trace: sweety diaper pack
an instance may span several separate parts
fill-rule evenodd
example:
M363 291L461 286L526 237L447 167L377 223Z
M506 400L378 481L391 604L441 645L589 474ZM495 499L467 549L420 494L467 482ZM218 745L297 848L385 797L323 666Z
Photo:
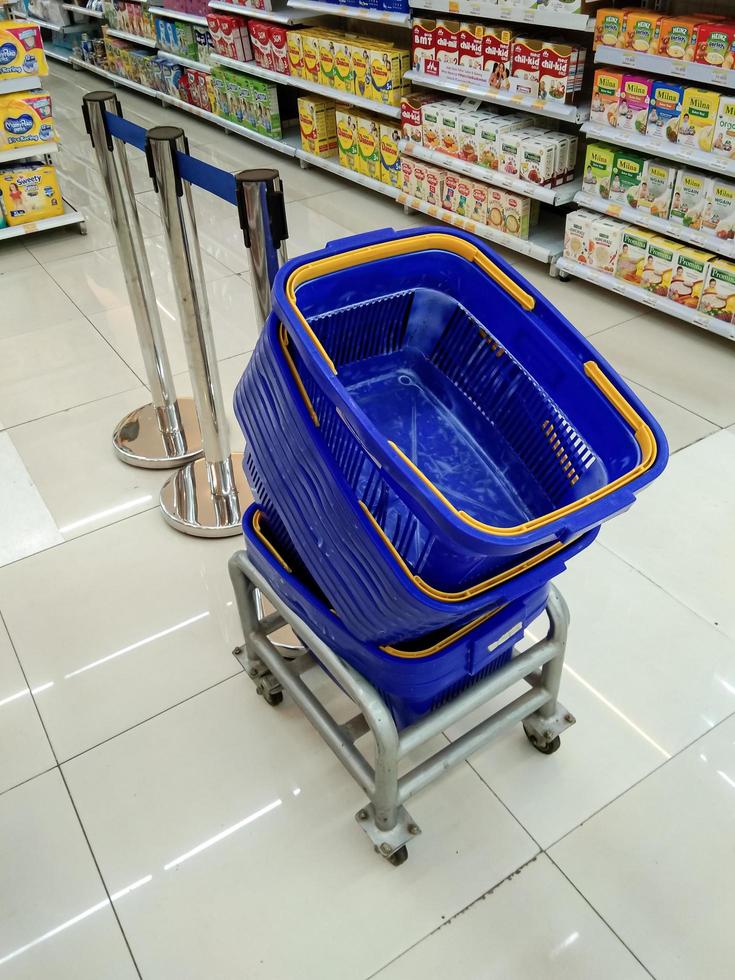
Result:
M6 221L11 226L64 214L64 206L54 166L42 164L29 164L24 166L0 169L0 202Z

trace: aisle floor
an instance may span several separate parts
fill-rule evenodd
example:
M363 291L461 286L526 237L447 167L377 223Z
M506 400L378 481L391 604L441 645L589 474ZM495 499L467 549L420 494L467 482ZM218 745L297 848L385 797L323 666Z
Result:
M543 757L515 730L413 800L410 808L423 829L402 869L394 869L374 855L352 818L363 797L291 702L270 711L230 652L241 641L226 566L239 541L190 539L166 527L156 507L162 474L123 466L110 452L111 429L148 397L124 282L80 110L81 96L99 80L53 65L50 85L64 148L59 158L66 194L87 215L87 237L68 230L0 245L0 722L0 977L54 980L250 980L417 980L421 978L731 978L732 882L735 871L735 620L732 565L735 539L735 354L732 344L584 284L554 282L538 264L509 256L622 372L664 425L674 453L667 471L628 514L610 525L559 581L573 615L561 698L579 719L554 756ZM395 204L321 172L306 169L202 122L120 90L126 116L144 126L174 122L186 128L194 154L228 170L265 164L279 166L287 192L291 255L370 228L415 224ZM233 208L195 193L222 380L228 400L257 336L245 255ZM141 156L133 151L133 174L164 327L180 393L189 388L156 202Z

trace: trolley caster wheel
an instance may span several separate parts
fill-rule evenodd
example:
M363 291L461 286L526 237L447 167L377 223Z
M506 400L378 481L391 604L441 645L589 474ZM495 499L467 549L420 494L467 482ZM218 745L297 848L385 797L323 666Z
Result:
M524 729L526 736L533 747L540 753L550 755L557 751L560 747L561 741L558 735L548 742L540 742L537 737Z
M562 282L569 282L571 278L569 274L563 271L558 271L558 279Z
M393 866L397 867L405 863L408 858L408 852L406 844L402 846L393 852L387 859Z
M267 704L274 707L280 705L283 701L283 691L276 691L274 692L264 692L263 697Z

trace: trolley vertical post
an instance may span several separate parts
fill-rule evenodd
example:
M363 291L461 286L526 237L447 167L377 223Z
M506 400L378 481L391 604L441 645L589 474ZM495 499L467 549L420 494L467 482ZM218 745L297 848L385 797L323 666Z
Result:
M83 111L86 128L92 143L102 179L138 336L152 402L129 413L117 426L113 434L113 449L121 460L132 465L147 468L169 468L183 465L202 455L202 444L193 401L188 398L177 399L140 225L124 142L112 136L107 125L105 112L122 115L118 100L112 92L100 91L83 95Z
M161 126L148 130L146 148L151 177L158 192L168 254L184 339L195 404L202 434L204 458L188 465L172 476L162 489L160 497L161 508L167 522L182 532L203 537L220 537L239 533L242 509L252 500L242 469L242 454L231 455L223 400L217 366L217 360L190 186L180 176L177 154L188 149L183 130L177 127Z
M245 242L250 258L250 276L259 327L261 331L271 311L271 287L276 274L281 265L287 261L286 242L288 233L282 184L277 169L262 168L242 171L235 175L239 216Z

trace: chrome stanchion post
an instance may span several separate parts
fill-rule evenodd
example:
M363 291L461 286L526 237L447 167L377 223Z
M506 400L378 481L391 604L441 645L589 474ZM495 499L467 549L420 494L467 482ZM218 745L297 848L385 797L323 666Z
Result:
M188 151L183 129L162 125L149 130L146 149L151 176L160 199L160 209L186 350L193 393L203 441L204 457L174 474L162 488L160 502L165 519L179 531L203 537L220 537L239 533L242 510L252 499L242 468L242 453L231 455L203 269L190 187L180 176L177 158L177 151Z
M278 171L270 168L241 171L235 176L237 191L238 210L245 243L250 255L250 275L259 327L261 331L271 309L271 287L277 271L287 259L285 243L288 233L282 185Z
M124 142L112 136L107 125L105 112L122 115L119 103L114 93L99 91L83 96L83 111L86 128L92 142L101 175L137 332L152 402L129 413L117 426L113 434L113 448L120 459L132 465L148 468L169 468L186 464L202 455L202 443L193 401L188 398L177 399L143 240Z

